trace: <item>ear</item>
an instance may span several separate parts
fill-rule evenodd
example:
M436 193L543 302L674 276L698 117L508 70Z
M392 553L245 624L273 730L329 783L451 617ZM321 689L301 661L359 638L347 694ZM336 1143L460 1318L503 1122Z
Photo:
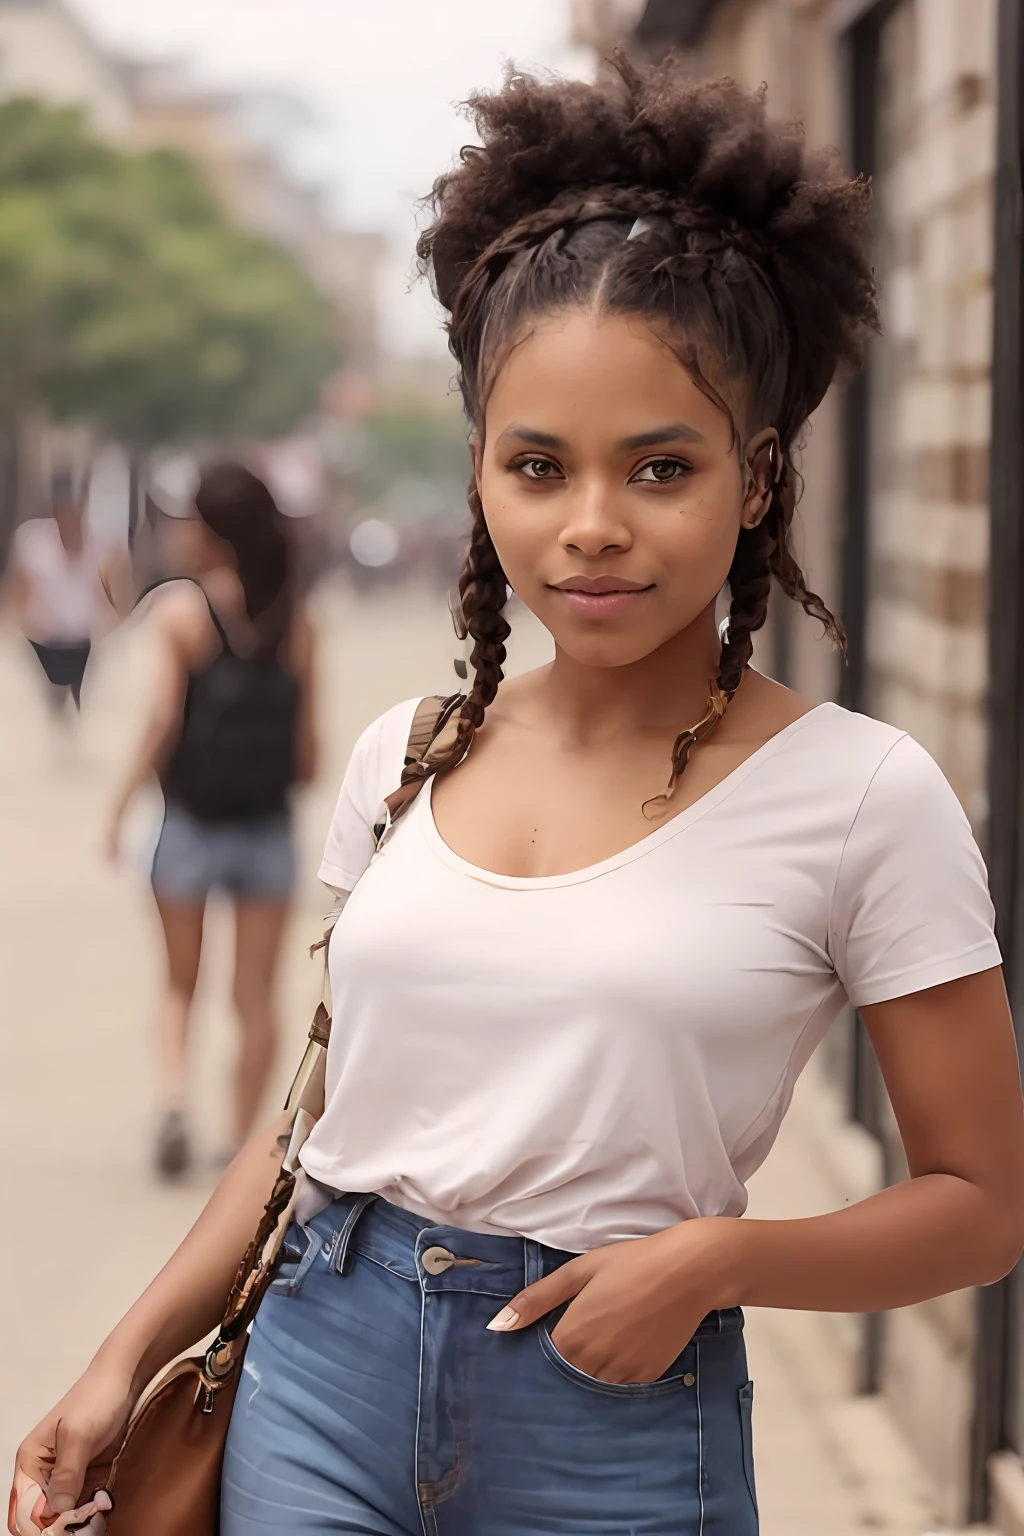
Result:
M775 427L768 427L753 435L747 442L745 452L746 483L741 516L742 526L746 529L756 528L769 509L773 488L782 476L783 460L780 439Z

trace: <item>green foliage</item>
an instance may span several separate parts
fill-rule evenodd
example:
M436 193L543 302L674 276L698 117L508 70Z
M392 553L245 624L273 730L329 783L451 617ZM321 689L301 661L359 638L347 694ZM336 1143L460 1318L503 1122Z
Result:
M376 411L365 421L357 488L366 501L372 501L395 481L402 479L432 481L457 487L460 493L468 480L471 466L467 443L467 430L460 411L429 410L415 404L396 404Z
M0 411L11 413L41 401L58 416L90 419L106 434L140 447L285 432L315 406L322 381L338 361L331 311L305 276L280 249L230 226L189 161L168 151L129 157L92 141L76 115L18 99L0 105Z

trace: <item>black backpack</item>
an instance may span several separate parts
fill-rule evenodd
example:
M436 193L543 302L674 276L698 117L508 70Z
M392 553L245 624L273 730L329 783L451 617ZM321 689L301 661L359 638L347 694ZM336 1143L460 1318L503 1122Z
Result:
M198 582L223 649L202 671L190 674L186 692L182 732L160 777L166 798L202 822L249 822L285 813L289 789L295 780L296 732L300 686L277 657L279 643L250 658L236 653L205 591Z

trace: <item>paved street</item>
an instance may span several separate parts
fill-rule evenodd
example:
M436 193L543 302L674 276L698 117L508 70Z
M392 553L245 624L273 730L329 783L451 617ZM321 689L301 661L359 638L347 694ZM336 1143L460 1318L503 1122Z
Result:
M144 708L149 660L144 634L130 629L107 638L89 679L81 735L71 744L55 741L35 686L34 661L11 633L0 634L0 963L4 992L0 1042L0 1152L14 1182L8 1198L8 1256L0 1282L0 1354L6 1374L0 1401L0 1455L6 1468L20 1433L57 1397L188 1226L213 1182L207 1165L177 1189L158 1186L148 1172L154 1101L149 1038L159 959L154 921L141 871L158 810L154 801L139 807L124 865L108 866L98 855L106 805ZM920 1536L933 1528L912 1459L877 1403L847 1398L823 1323L799 1314L759 1314L749 1320L763 1536ZM321 780L302 806L303 881L281 990L288 1032L279 1075L282 1085L297 1057L316 991L315 968L304 954L325 904L314 874L342 767L357 731L391 701L451 685L452 641L443 599L407 591L359 601L329 589L320 594L324 759ZM233 1045L224 986L227 961L225 914L213 913L211 952L201 980L195 1044L196 1122L204 1156L212 1160L223 1132L223 1084ZM817 1193L801 1148L799 1095L791 1122L754 1192L754 1207L762 1216L813 1210ZM543 638L519 622L513 660L526 666L544 654Z

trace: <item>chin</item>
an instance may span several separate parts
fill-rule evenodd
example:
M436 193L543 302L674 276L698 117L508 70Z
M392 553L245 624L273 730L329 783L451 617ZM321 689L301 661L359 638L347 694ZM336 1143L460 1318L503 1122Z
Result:
M643 660L655 652L663 642L655 637L617 636L611 633L587 635L561 631L552 631L557 650L581 666L609 669L632 665Z

